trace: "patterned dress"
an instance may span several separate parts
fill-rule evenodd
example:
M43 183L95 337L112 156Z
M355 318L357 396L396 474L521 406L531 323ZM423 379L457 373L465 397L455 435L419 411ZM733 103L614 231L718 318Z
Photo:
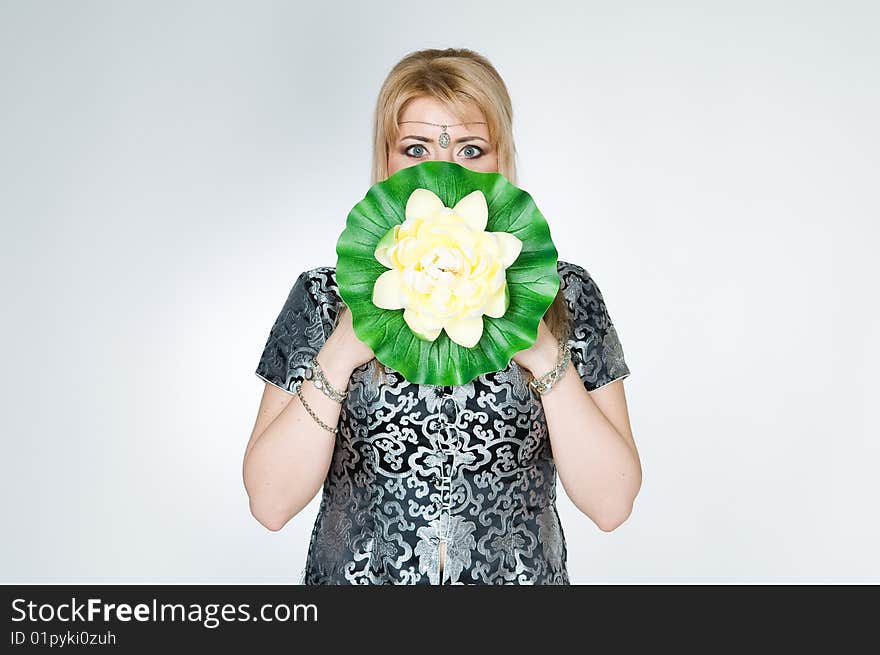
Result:
M439 386L410 383L388 366L383 380L373 379L371 362L354 369L340 414L336 441L300 582L309 585L364 584L537 584L568 585L566 542L556 507L556 471L540 396L527 383L523 370L513 360L505 370L483 374L464 386ZM323 266L299 274L270 332L256 370L257 377L292 394L302 382L307 361L316 354L333 328L342 303L335 279L335 267ZM598 287L584 268L559 260L558 269L572 324L569 341L575 368L589 391L630 375L621 346ZM439 557L441 539L447 543L442 572Z

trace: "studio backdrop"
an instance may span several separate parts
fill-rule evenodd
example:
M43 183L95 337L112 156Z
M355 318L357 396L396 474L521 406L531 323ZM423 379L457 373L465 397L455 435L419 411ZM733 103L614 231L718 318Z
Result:
M706 2L453 2L443 4L332 2L6 2L0 10L0 143L3 317L3 501L0 579L7 583L297 583L321 496L278 531L267 530L250 513L241 464L264 384L253 374L273 323L300 271L336 263L335 245L348 213L370 186L372 111L384 76L405 53L428 47L468 47L488 57L503 76L513 101L519 187L531 193L547 220L561 259L583 265L601 289L631 370L624 385L643 469L643 484L628 520L603 532L557 488L573 583L879 582L877 373L880 324L876 298L880 90L877 81L879 11L876 3Z

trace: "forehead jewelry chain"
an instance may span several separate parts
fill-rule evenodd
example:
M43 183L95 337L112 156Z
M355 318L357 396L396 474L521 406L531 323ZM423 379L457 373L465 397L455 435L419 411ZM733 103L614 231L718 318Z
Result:
M471 124L488 124L481 121L477 122L468 122L449 125L445 125L421 121L402 121L399 123L419 123L440 126L442 130L439 136L438 141L441 147L445 149L449 146L451 141L450 136L446 131L447 127Z

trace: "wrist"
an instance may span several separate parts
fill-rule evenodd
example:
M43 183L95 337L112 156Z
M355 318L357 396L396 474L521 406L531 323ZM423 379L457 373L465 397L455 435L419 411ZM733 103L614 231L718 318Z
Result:
M554 341L550 341L545 343L543 347L535 353L532 359L527 363L527 367L534 377L539 377L545 374L554 368L559 361L560 355L560 350L558 342Z
M344 393L348 386L350 378L354 368L344 357L340 357L333 351L322 348L317 354L315 358L331 385L339 391Z
M571 365L571 354L570 347L567 342L560 340L558 343L559 356L552 368L540 375L536 375L534 380L530 381L530 386L536 391L542 395L549 393L555 387L559 381L565 377Z

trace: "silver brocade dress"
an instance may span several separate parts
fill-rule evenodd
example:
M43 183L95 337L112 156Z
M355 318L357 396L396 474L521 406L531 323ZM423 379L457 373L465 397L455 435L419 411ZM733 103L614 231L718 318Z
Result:
M570 584L567 568L567 546L556 506L556 471L540 396L527 384L521 368L513 360L505 370L484 374L464 386L438 386L410 383L388 366L384 381L373 380L371 363L354 369L340 414L336 443L300 582L309 585L362 584ZM333 330L342 303L335 280L335 267L323 266L300 273L271 329L255 375L292 394L303 381L305 365ZM588 391L629 375L622 348L600 291L584 267L558 260L561 285L573 321L569 340L573 363ZM441 573L439 552L441 539L447 544Z

